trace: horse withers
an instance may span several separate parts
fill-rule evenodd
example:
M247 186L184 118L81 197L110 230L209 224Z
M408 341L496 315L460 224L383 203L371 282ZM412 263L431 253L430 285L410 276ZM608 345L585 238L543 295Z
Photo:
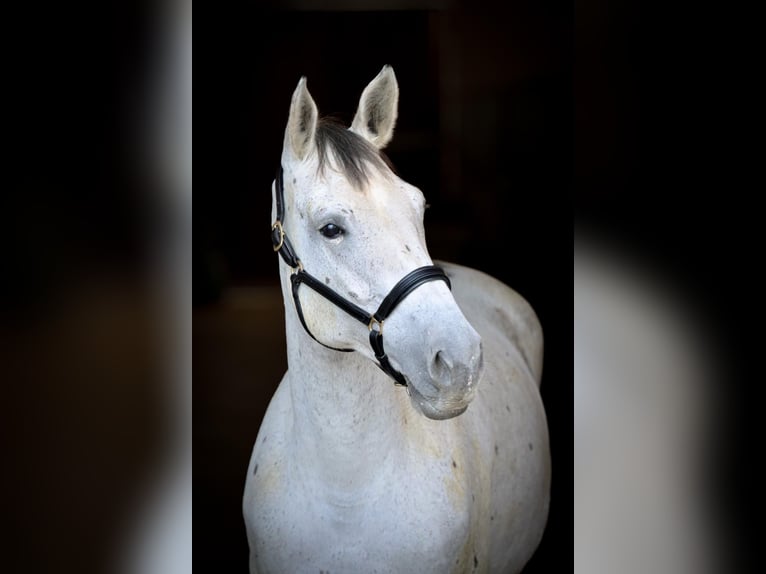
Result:
M521 296L497 280L478 271L449 263L434 264L427 251L423 225L425 202L422 192L395 175L380 152L392 138L397 115L399 90L393 69L386 66L364 90L350 129L321 118L302 77L292 97L279 171L273 186L272 236L285 302L288 369L274 395L258 433L247 474L243 505L249 543L251 573L378 573L519 572L541 540L548 514L550 471L547 425L538 389L542 364L542 331L533 310Z

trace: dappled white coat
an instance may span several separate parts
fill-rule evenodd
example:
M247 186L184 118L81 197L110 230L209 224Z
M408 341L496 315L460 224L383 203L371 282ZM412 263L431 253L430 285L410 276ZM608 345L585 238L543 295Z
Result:
M550 461L545 416L538 389L542 362L542 332L533 310L516 292L481 272L441 262L452 283L452 293L441 280L424 284L407 297L385 322L385 346L392 363L407 377L409 388L398 387L375 365L366 328L309 289L301 287L301 300L310 330L324 344L354 349L353 354L334 351L315 343L300 325L292 300L288 266L279 261L284 296L289 367L272 400L258 434L247 474L243 508L250 548L250 568L252 573L378 573L519 572L537 547L547 519L550 481ZM430 264L422 224L424 201L420 191L390 173L372 172L365 190L354 189L339 169L318 169L315 139L318 114L303 78L293 95L282 158L285 174L286 230L307 271L371 312L399 279L416 267ZM364 91L351 130L381 149L392 138L398 103L398 88L392 68L386 66ZM317 231L330 222L345 229L344 235L328 240Z

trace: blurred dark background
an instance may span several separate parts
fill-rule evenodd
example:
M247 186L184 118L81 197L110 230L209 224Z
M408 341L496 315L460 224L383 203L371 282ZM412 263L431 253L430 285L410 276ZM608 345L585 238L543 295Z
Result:
M513 1L500 5L465 1L402 1L364 3L365 9L352 2L269 2L206 18L197 37L196 88L196 132L194 256L194 393L195 565L202 572L245 572L249 553L240 508L246 468L263 413L286 368L282 301L277 282L277 261L269 245L270 187L279 161L290 98L300 76L305 75L320 112L350 123L363 89L385 64L393 65L401 90L398 122L393 141L386 150L402 178L420 187L431 206L426 215L426 233L431 256L484 270L514 288L532 304L544 327L546 348L542 393L549 421L554 472L551 511L545 537L526 572L550 572L571 549L571 263L571 192L573 165L573 9L537 1Z
M138 518L174 442L168 429L175 428L179 404L166 398L176 386L169 353L177 348L174 307L158 295L160 275L156 272L166 240L175 235L179 216L172 212L160 175L156 129L149 111L158 108L160 86L156 76L169 37L178 23L167 5L125 2L106 5L12 4L4 14L2 116L3 129L2 188L0 207L3 239L0 290L0 431L3 534L0 544L3 572L109 572L126 553L126 544L139 528Z
M551 571L569 556L571 512L570 203L574 199L576 226L630 248L687 287L683 292L714 317L732 371L726 387L729 400L757 406L761 354L762 213L757 193L761 160L751 107L761 66L752 63L760 20L736 12L727 18L718 5L692 7L586 0L562 6L547 2L467 0L267 1L237 6L196 7L197 203L194 224L194 344L195 565L203 572L244 572L248 552L239 508L247 461L266 404L285 368L280 294L276 290L277 263L268 245L269 186L277 165L291 92L304 73L322 112L350 120L363 88L386 62L394 66L402 88L398 132L388 151L402 176L422 188L432 205L425 221L432 255L485 270L517 289L537 310L547 335L543 390L555 464L549 529L528 571ZM120 1L108 3L11 3L4 10L3 100L2 281L0 285L0 428L4 534L0 542L4 572L109 572L122 548L146 484L168 443L167 427L178 410L168 373L176 360L166 331L177 319L157 305L158 276L149 271L173 223L155 174L146 170L154 151L146 137L156 121L148 112L175 2ZM747 427L762 417L733 416L739 430L720 439L727 457L719 467L721 504L752 513L757 484L747 441L763 434Z

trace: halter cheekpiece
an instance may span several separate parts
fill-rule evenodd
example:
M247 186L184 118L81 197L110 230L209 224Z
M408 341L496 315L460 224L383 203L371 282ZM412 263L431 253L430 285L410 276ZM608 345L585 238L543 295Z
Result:
M352 349L339 349L322 343L310 331L305 321L299 296L300 286L304 284L357 320L368 327L370 344L380 368L394 379L396 385L407 386L406 378L391 365L383 347L383 327L385 321L402 300L420 286L430 281L443 280L451 290L451 283L444 270L437 266L426 266L415 269L403 277L391 290L374 313L370 313L342 296L306 271L301 261L296 254L283 226L285 212L283 170L280 166L276 181L276 219L271 228L271 236L273 248L293 271L291 277L293 301L300 321L306 331L317 343L333 350L350 353Z

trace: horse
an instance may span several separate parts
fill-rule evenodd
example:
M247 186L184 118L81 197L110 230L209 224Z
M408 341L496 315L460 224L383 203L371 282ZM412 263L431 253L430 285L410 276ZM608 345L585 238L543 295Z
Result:
M547 521L550 486L550 459L547 422L539 392L543 347L542 328L532 308L517 292L482 272L451 263L433 264L426 247L423 221L425 202L422 192L396 175L381 151L392 138L398 112L399 87L393 69L386 65L364 90L350 128L320 117L304 76L292 94L279 171L272 185L272 245L278 256L285 311L288 369L272 398L257 435L248 469L242 504L250 551L250 573L408 573L519 572L537 548Z

